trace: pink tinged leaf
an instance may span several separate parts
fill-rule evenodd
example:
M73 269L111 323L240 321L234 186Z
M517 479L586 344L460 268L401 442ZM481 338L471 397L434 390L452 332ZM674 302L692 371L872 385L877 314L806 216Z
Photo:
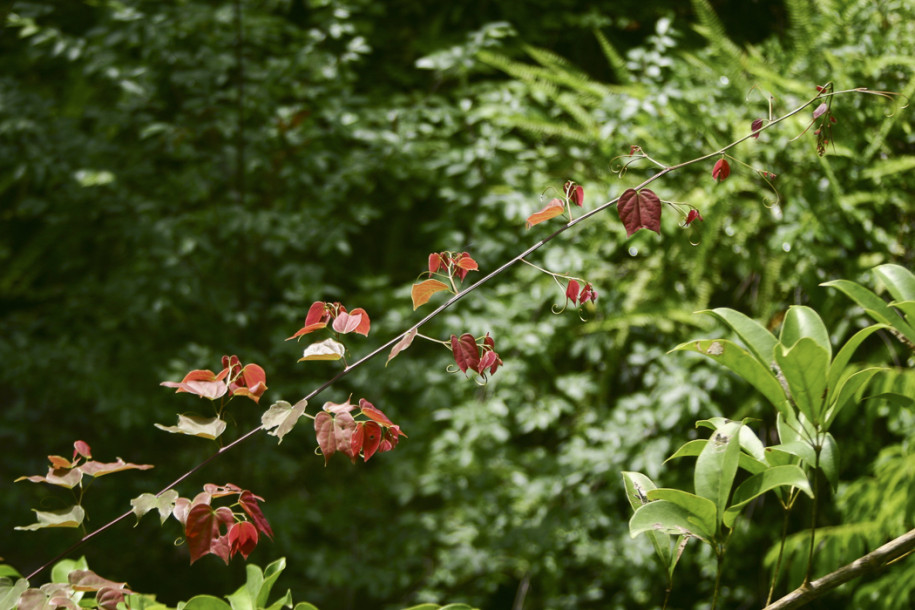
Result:
M479 349L472 334L466 333L459 338L453 335L451 338L451 346L456 364L464 374L469 369L474 371L478 370L480 356Z
M106 587L98 590L96 594L96 604L103 610L115 610L120 607L127 607L119 604L125 604L126 596L135 593L128 589Z
M402 351L408 348L417 334L418 330L417 328L413 328L404 334L402 338L394 345L387 359L385 366Z
M91 459L91 449L88 444L81 440L74 441L74 451L73 460L75 460L77 455L80 455L87 459Z
M618 213L629 237L640 229L644 228L660 234L660 221L662 206L659 198L653 191L646 189L639 191L629 189L620 196L618 203Z
M190 499L180 497L175 501L175 505L172 514L178 522L185 526L190 509L193 505Z
M571 300L574 304L577 301L580 289L580 284L575 280L573 279L569 281L566 291L567 300Z
M35 483L45 483L59 486L71 489L80 483L83 475L82 471L78 468L71 469L69 468L52 468L49 468L47 476L34 475L30 476L22 476L14 480L14 482L25 480Z
M393 422L379 409L377 408L371 403L363 398L359 402L359 406L363 415L383 426L388 427L394 426Z
M688 212L687 217L685 222L685 226L689 227L691 223L697 220L704 221L704 219L701 215L697 209L693 208Z
M824 102L819 105L813 112L813 119L816 119L823 115L828 109L828 105Z
M367 337L370 330L370 326L371 324L369 316L363 308L356 308L349 314L352 316L361 316L361 321L353 331L357 333Z
M344 403L325 402L322 408L325 412L335 415L341 413L349 413L357 407L350 403L349 399Z
M332 326L333 330L342 334L347 334L355 330L360 324L362 320L362 316L359 314L354 315L342 311L334 320Z
M121 471L134 469L139 470L146 470L151 469L155 466L148 464L140 464L128 463L117 457L117 461L109 463L103 463L95 461L89 461L77 468L88 476L97 477Z
M726 159L721 158L714 165L712 172L713 179L720 182L728 178L730 174L730 166Z
M758 139L760 134L759 133L764 123L763 119L755 119L751 124L751 129L754 138Z
M247 521L243 521L233 524L230 528L228 534L228 542L230 549L231 555L241 554L245 560L256 546L258 541L258 532L254 525Z
M340 343L331 339L326 340L313 344L304 350L303 357L298 360L298 362L307 361L311 361L338 360L342 358L345 352L345 347Z
M579 297L579 304L582 305L586 302L596 300L596 293L590 283L587 283L581 293Z
M353 453L352 446L352 437L355 431L356 425L354 418L348 413L340 413L334 417L334 424L333 428L336 445L336 450L343 453L349 457L353 463L357 456Z
M57 469L68 469L73 467L76 459L76 455L74 455L73 461L67 459L61 456L52 455L48 457L52 468Z
M583 205L583 187L571 181L567 181L564 187L564 191L570 202L580 207Z
M414 310L429 301L432 295L438 292L450 290L449 286L439 280L429 279L413 285L411 291L411 296L413 303Z
M67 579L69 583L75 591L98 591L103 588L124 589L127 583L125 582L120 583L106 579L102 577L90 570L72 570L67 575Z
M560 215L564 212L565 206L561 199L552 199L544 208L528 217L526 225L528 229L535 225Z
M252 520L257 529L262 533L273 540L273 532L267 520L259 507L258 500L263 501L247 489L240 494L239 502L244 510Z
M365 422L356 422L356 427L351 438L351 451L354 458L362 451L364 440L364 426Z
M370 421L362 424L363 432L363 439L362 450L364 462L367 462L375 453L378 449L382 436L382 430L378 423Z
M495 372L502 363L497 353L492 351L487 351L480 360L478 372L482 375L488 369L490 370L490 374L494 374Z
M459 257L456 262L456 266L466 271L478 270L478 264L468 253L464 252Z
M326 466L329 459L336 452L336 444L334 436L334 428L333 417L326 412L322 411L316 414L314 423L318 445L324 457Z

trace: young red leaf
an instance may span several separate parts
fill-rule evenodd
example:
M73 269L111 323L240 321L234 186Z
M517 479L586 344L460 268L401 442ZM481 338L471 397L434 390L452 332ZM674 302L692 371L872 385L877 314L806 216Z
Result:
M363 439L362 450L364 462L368 461L378 449L382 436L382 430L378 423L372 421L362 423L363 435Z
M443 265L442 258L439 253L430 253L428 260L428 267L430 276L438 271Z
M255 527L262 533L272 539L273 535L272 529L263 514L259 506L258 501L263 501L263 499L258 497L248 490L244 490L239 497L239 502L243 509L253 521Z
M813 112L813 119L816 119L823 115L828 109L828 105L824 102L819 105Z
M326 466L329 459L336 452L336 442L334 436L334 428L333 417L325 411L320 411L315 416L314 423L318 445L324 457Z
M354 418L347 411L336 415L333 422L334 437L336 444L336 450L341 452L350 457L351 461L355 463L356 455L353 451L352 442L352 437L355 431L356 425Z
M704 221L701 215L697 209L693 208L688 212L685 224L688 227L694 220Z
M468 254L464 252L457 258L456 262L456 266L466 271L478 270L478 263Z
M357 422L356 426L351 438L351 450L353 456L358 456L362 450L365 437L364 422Z
M359 406L363 415L380 424L386 427L389 427L394 425L392 421L379 409L375 407L375 406L364 398L359 400Z
M627 238L640 229L645 228L660 234L660 220L662 207L659 197L648 188L638 192L634 189L629 189L620 196L617 207L620 218L627 231Z
M328 413L335 415L341 413L349 413L357 407L348 400L343 403L334 403L330 401L325 402L322 409Z
M730 171L729 164L726 159L722 158L715 163L712 172L713 179L720 182L728 178Z
M327 314L325 302L318 301L313 303L310 307L303 327L293 335L287 338L286 340L296 339L304 335L325 327L329 317Z
M263 368L256 364L251 363L244 367L234 382L230 384L229 389L231 394L241 396L245 396L258 403L260 398L267 389L266 382L266 374Z
M763 119L755 119L751 124L751 131L753 132L752 136L757 139L759 138L759 131L762 127L764 123Z
M185 535L190 553L191 564L210 552L219 536L219 526L220 520L213 508L206 504L199 504L192 507L188 513L185 528ZM228 564L228 556L225 560Z
M410 346L418 331L418 328L414 328L403 335L403 336L393 347L389 355L385 365L386 367L388 362L395 357L402 351L406 349Z
M571 279L568 284L566 291L567 300L571 300L574 304L577 301L580 289L580 285L575 279Z
M565 194L569 201L580 207L583 205L583 187L571 181L567 181L565 184L564 189Z
M362 308L356 308L349 314L352 316L361 316L361 321L353 331L357 333L367 337L370 330L370 319L366 311Z
M227 539L230 549L231 555L235 555L239 553L246 559L256 546L258 541L258 535L257 530L254 525L246 521L233 523L228 532Z
M76 460L76 456L80 455L87 459L91 459L91 449L88 444L81 440L74 441L74 449L73 460Z
M467 369L478 370L480 357L479 350L474 337L470 333L465 333L459 338L454 335L451 338L451 346L456 363L462 372L466 373Z
M481 376L489 369L490 374L494 374L502 362L497 353L493 351L487 351L480 360L479 367L477 371Z
M118 457L115 462L105 463L94 461L89 461L78 467L78 469L88 476L97 477L129 469L148 470L155 466L148 464L140 464L128 463Z
M449 286L439 280L429 279L413 285L411 291L411 296L413 303L414 310L429 301L432 295L440 291L450 290Z
M564 212L565 206L561 199L552 199L544 208L528 217L526 225L528 229L535 225L560 215Z

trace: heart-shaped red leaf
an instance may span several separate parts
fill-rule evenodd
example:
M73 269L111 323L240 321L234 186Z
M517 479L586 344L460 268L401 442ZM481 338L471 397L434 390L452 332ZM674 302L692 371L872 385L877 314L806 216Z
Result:
M630 188L620 196L617 207L620 218L627 231L627 238L640 229L645 228L660 234L660 221L662 206L659 198L653 191L646 189L639 191Z
M382 435L382 430L378 423L372 421L364 423L362 427L364 436L362 450L365 463L372 457L379 447Z
M362 318L361 314L351 314L344 312L340 312L334 320L332 326L333 330L342 334L347 334L357 329L362 322Z
M713 178L717 181L723 181L729 177L730 173L730 168L729 164L726 159L721 158L715 164L713 168L712 174Z
M357 334L361 334L367 337L370 329L370 319L366 311L362 308L356 308L349 314L352 316L361 316L361 320L354 330Z
M199 504L192 507L187 516L185 534L190 554L191 564L210 552L214 542L219 538L219 524L220 520L213 508L206 504Z
M479 349L472 334L466 333L459 338L454 335L451 338L451 345L455 361L461 371L465 373L469 369L476 371L478 370L480 358Z

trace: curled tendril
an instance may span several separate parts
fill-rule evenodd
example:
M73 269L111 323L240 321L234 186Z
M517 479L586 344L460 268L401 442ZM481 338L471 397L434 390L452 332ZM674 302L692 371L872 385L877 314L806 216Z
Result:
M559 315L565 312L568 306L568 298L566 301L558 310L556 304L551 305L551 312L555 315Z
M775 197L775 201L771 201L767 198L763 199L765 207L771 209L779 205L780 201L780 194L778 190L770 180L770 176L774 177L774 175L767 171L761 170L757 170L758 175L764 180L767 185L772 191Z
M461 369L455 364L449 364L446 368L446 372L449 373L454 373L461 372Z

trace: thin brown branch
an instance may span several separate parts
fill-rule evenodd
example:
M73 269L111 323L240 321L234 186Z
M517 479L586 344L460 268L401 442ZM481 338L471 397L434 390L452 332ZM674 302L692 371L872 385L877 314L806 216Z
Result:
M884 569L890 564L915 551L915 528L901 536L885 544L874 551L844 566L829 574L811 582L802 585L792 592L766 607L765 610L786 610L801 607L822 596L841 585L862 576L878 572Z

